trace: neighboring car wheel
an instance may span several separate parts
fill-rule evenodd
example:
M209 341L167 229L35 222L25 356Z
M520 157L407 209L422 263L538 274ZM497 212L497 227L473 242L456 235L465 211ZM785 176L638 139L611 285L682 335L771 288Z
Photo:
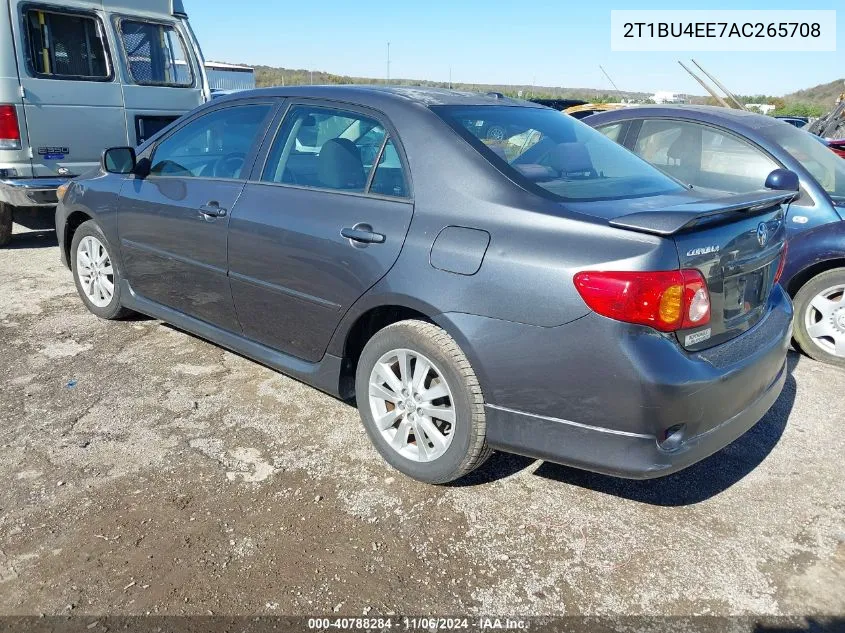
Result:
M12 207L4 203L0 203L0 246L6 246L11 240L13 220L12 219Z
M356 373L356 392L358 407L367 432L382 457L396 469L415 479L429 483L445 483L460 478L480 466L492 453L486 442L486 426L483 397L477 378L467 358L453 339L439 327L422 321L408 320L388 326L374 335L362 352Z
M822 273L810 280L800 289L795 298L795 340L802 351L815 360L845 367L845 268L839 268Z
M111 254L108 242L101 230L94 221L89 220L80 225L74 234L71 247L70 259L75 282L80 296L88 309L98 317L110 320L124 317L131 312L122 307L120 301L120 276Z

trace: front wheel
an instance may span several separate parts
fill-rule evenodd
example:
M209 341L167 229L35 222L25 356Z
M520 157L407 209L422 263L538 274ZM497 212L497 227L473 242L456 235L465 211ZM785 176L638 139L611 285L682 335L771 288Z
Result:
M795 341L804 353L816 360L845 368L845 268L838 268L819 274L804 285L795 296Z
M413 478L428 483L446 483L462 477L481 465L492 454L486 442L486 425L483 396L477 379L468 359L454 340L439 327L422 321L406 320L389 326L376 333L363 349L356 373L356 394L359 411L369 437L383 458L396 469Z
M90 220L80 225L74 234L71 246L71 265L78 293L89 311L101 318L109 320L118 319L126 316L131 312L121 306L120 299L120 274L110 250L110 246L104 234L94 221Z
M12 208L10 205L0 202L0 246L6 246L11 240L13 226L12 213Z

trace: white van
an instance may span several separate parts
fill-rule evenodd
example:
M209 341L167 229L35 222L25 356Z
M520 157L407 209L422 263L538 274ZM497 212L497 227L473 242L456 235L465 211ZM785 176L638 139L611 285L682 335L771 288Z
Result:
M139 144L177 118L210 98L201 50L189 24L182 0L63 0L0 0L0 246L10 240L12 220L32 228L52 228L57 188L63 182L96 166L105 147Z

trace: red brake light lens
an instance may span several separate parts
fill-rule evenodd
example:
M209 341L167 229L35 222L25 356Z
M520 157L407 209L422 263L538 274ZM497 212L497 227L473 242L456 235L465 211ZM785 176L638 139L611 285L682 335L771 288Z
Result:
M703 326L710 322L710 299L705 279L698 270L686 269L670 271L638 272L622 271L618 272L588 271L577 273L574 278L576 287L584 300L591 309L599 314L616 320L644 325L666 332Z
M788 242L785 242L781 257L776 274L774 279L774 283L777 284L780 280L784 271L787 259L788 251Z
M21 139L17 114L15 106L9 105L0 105L0 150L17 150L21 148Z

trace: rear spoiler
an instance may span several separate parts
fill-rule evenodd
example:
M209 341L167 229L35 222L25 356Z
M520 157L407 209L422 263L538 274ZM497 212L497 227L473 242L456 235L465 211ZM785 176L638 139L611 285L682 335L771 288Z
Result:
M640 212L622 216L610 220L609 224L614 227L627 229L656 235L667 236L672 235L694 226L701 221L717 216L735 213L745 213L752 215L776 205L790 202L798 196L798 191L771 191L767 190L734 195L718 198L705 199L665 208L664 210Z

